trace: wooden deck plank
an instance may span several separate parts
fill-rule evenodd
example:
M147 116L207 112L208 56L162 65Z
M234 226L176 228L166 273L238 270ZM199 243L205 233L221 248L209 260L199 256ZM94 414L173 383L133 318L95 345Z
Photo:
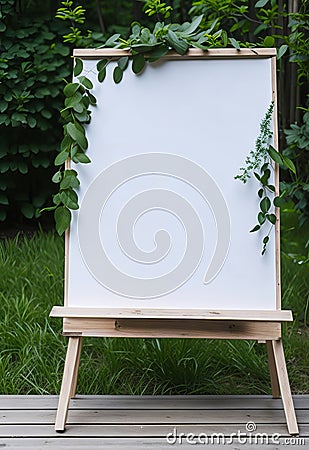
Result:
M32 450L35 448L53 448L59 450L65 450L73 448L76 450L85 450L86 448L97 449L103 449L102 439L92 438L66 438L60 437L52 439L38 438L28 438L20 439L12 438L0 440L0 447L10 448L8 449L21 448L24 450ZM109 448L128 450L135 450L136 448L147 449L171 449L172 446L166 442L165 438L153 438L149 439L143 438L104 438L104 447ZM247 444L242 444L240 449L247 450L261 450L261 445ZM239 443L235 442L235 443L227 446L225 446L231 450L239 450ZM183 449L192 449L192 444L182 442L181 447ZM278 450L278 445L267 444L267 450ZM304 440L302 444L302 448L308 448L309 444L309 439L303 438ZM222 449L222 446L217 444L212 444L210 449L215 450ZM287 445L284 441L285 437L280 439L282 447Z
M156 424L183 423L181 424L193 423L198 424L203 423L212 424L229 423L245 424L249 421L253 421L256 423L286 423L286 419L282 410L236 410L231 414L227 414L225 410L151 410L137 409L131 410L129 409L123 410L69 410L68 423L73 424L117 424L121 423L140 424ZM40 410L2 410L0 414L0 425L3 424L53 424L55 421L55 411L45 410L43 415ZM299 410L297 415L298 419L301 423L309 423L309 410Z
M56 450L74 449L79 450L109 448L128 450L143 449L163 449L172 447L166 440L167 435L176 429L177 439L183 434L181 448L192 448L192 445L185 440L185 436L192 434L195 438L216 433L222 434L229 440L232 433L246 433L246 423L254 422L256 429L251 435L265 433L270 439L276 432L280 437L280 444L269 441L267 448L271 450L285 448L288 444L283 440L290 437L288 433L281 400L265 396L209 396L205 395L191 396L79 396L71 401L67 428L64 434L55 434L54 425L58 396L0 396L0 448L33 450L45 448L52 448ZM309 395L294 396L300 432L301 441L290 441L290 445L304 448L309 447ZM241 444L235 439L227 447L231 449L260 449L266 445ZM225 449L227 445L210 444L212 449ZM180 445L178 440L175 445Z
M278 409L282 410L283 408L281 399L274 399L268 395L240 396L217 395L167 396L130 396L124 395L120 396L102 395L97 396L89 395L77 395L70 403L70 409L85 409L89 410L104 409L172 409L221 409L225 410L242 409ZM56 410L59 396L34 395L24 396L8 396L4 395L0 397L0 410L16 409L21 410L26 409L43 410L47 409ZM296 409L309 409L309 395L300 395L293 398Z
M152 425L95 425L91 424L83 425L72 425L68 423L65 433L58 436L66 437L83 437L87 438L98 437L104 438L109 437L120 437L124 438L137 437L145 437L149 438L156 437L165 437L169 433L173 433L174 424ZM53 425L47 425L41 424L36 426L32 425L2 425L0 428L0 438L10 438L39 437L54 438L57 436ZM177 434L182 433L186 434L193 433L196 435L202 433L223 433L226 437L239 430L243 433L246 431L244 425L228 424L191 424L177 425ZM288 437L286 424L258 424L256 432L271 435L275 433ZM300 437L309 437L309 425L304 425L300 424Z

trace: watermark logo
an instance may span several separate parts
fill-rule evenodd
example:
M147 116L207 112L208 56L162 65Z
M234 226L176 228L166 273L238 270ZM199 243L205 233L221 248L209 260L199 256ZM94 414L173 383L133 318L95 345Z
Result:
M173 190L164 188L142 190L125 203L119 213L115 231L119 246L124 255L139 264L156 264L166 257L171 246L171 237L165 229L159 229L154 236L155 246L154 251L146 252L139 248L134 239L134 226L141 216L152 210L161 210L174 215L181 223L186 234L186 247L181 261L169 272L154 278L138 278L123 272L111 260L100 242L100 219L102 211L117 189L135 178L157 174L178 179L197 191L209 206L213 214L217 230L217 242L211 262L205 274L203 282L208 285L221 270L227 256L230 242L230 216L225 200L216 182L202 167L190 160L177 155L161 153L150 153L129 157L115 163L104 170L90 185L82 201L78 219L78 234L80 250L88 269L98 282L113 292L127 297L144 299L163 296L177 289L190 278L199 266L203 254L205 234L199 215L190 202Z
M246 423L245 428L246 432L239 429L235 432L231 433L227 435L223 433L203 433L195 434L191 432L187 433L179 432L175 426L173 431L166 435L166 442L170 445L180 445L184 444L195 445L245 445L245 444L262 446L265 445L305 445L305 439L298 437L283 437L278 433L269 434L257 432L257 425L252 421Z

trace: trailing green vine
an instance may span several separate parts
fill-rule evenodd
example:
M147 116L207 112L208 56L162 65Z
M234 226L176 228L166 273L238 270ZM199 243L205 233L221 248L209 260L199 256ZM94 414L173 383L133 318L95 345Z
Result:
M271 144L273 133L271 130L271 125L274 107L273 101L268 108L260 125L260 131L255 144L255 149L251 150L245 161L246 166L240 169L240 174L234 177L245 183L250 179L252 172L258 181L260 186L258 190L258 196L260 200L259 205L259 211L257 217L257 224L249 232L255 232L260 230L268 224L269 226L267 233L263 238L262 255L265 254L271 230L276 223L276 216L273 209L282 205L285 191L279 196L275 196L272 201L269 194L275 194L275 186L270 182L273 169L272 161L281 165L289 169L295 174L296 170L293 162L288 158L279 153Z
M155 15L162 19L156 23L152 31L137 22L133 22L130 35L126 40L118 34L114 34L105 42L104 47L110 47L129 50L129 54L119 58L113 72L113 79L115 83L120 83L124 72L129 66L129 61L132 60L131 70L136 74L140 73L147 63L153 63L165 55L170 50L175 50L178 54L184 55L191 46L205 50L214 47L223 47L230 45L239 50L239 44L234 38L228 38L226 33L221 30L214 32L212 27L205 31L199 29L203 16L194 17L192 21L181 24L173 23L167 23L163 20L170 16L171 7L159 0L147 1L146 13L150 16ZM76 163L89 163L90 159L86 154L88 146L84 125L91 123L91 106L96 106L96 99L91 92L93 85L87 75L81 75L83 68L82 60L76 58L73 71L75 79L64 87L65 103L64 108L60 111L63 122L64 137L60 146L60 151L55 160L55 164L59 169L52 178L53 182L59 184L59 192L52 197L54 205L43 210L53 210L58 233L62 235L69 226L71 221L71 211L79 208L76 190L80 184L76 171L68 168L64 168L64 163L69 159ZM65 1L62 8L58 10L57 16L62 19L71 21L76 24L83 19L83 9L72 9L72 1ZM103 82L106 76L106 69L111 59L102 59L96 65L98 81ZM71 32L75 35L74 39L80 36L77 29L71 26ZM70 35L70 43L74 37ZM66 41L69 36L65 36Z
M239 50L241 44L223 30L216 30L214 25L207 29L201 30L202 15L193 18L192 22L186 22L182 24L172 23L166 23L164 20L170 17L171 7L158 0L147 1L146 13L150 16L155 15L161 19L155 25L153 31L137 22L132 23L130 36L125 39L119 34L114 34L105 42L104 47L110 47L128 50L128 55L119 58L113 72L113 79L115 83L120 83L123 77L124 72L129 66L129 61L132 60L131 69L136 74L140 73L147 63L152 63L163 57L169 50L175 50L179 55L184 55L191 46L205 51L214 47L225 47L229 45ZM84 126L91 121L91 107L96 106L96 99L92 93L93 85L87 74L81 75L83 71L83 62L76 57L73 71L75 79L64 87L65 105L61 112L63 123L64 137L61 143L60 151L55 160L55 165L60 167L53 177L52 181L59 184L59 192L52 197L54 205L45 209L54 211L57 232L61 235L69 227L71 219L71 211L79 208L76 190L80 184L76 171L62 166L69 159L76 163L89 163L90 159L86 154L88 144ZM290 168L294 173L295 167L292 161L278 153L270 144L272 134L270 126L273 112L273 104L271 104L261 124L261 130L256 142L255 150L251 152L246 161L246 167L240 169L242 173L235 177L246 183L252 171L260 184L258 195L260 199L260 210L257 217L258 223L251 231L258 231L266 223L271 225L269 230L263 241L262 255L265 251L271 228L276 222L276 217L273 211L273 206L280 206L282 195L274 198L272 203L269 197L269 192L275 192L274 186L269 182L272 168L271 160ZM103 83L107 72L107 67L111 59L106 58L99 61L96 66L98 81ZM74 19L74 12L71 1L62 3L66 7L58 10L58 15L65 19ZM83 14L83 10L78 9L76 23Z

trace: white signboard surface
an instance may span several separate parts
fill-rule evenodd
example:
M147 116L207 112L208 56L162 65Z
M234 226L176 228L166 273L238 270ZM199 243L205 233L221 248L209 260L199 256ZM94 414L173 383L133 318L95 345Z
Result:
M114 62L109 64L107 77L101 85L96 79L96 60L84 60L84 72L95 85L94 93L99 103L92 110L92 119L87 131L91 164L71 166L78 171L81 184L79 189L80 209L74 213L70 233L68 260L68 291L67 306L81 307L191 309L198 308L228 310L276 310L276 287L274 230L265 255L261 256L262 234L248 232L255 225L258 209L257 180L250 180L246 185L235 179L259 133L259 126L272 100L271 58L243 59L233 57L225 59L168 60L147 66L143 73L137 76L128 68L120 84L114 84L112 77Z

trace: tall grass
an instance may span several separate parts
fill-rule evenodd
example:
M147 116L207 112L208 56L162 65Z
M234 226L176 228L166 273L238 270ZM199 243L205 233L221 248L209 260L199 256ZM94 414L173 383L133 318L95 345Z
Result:
M84 338L78 385L78 392L86 394L237 394L270 393L270 386L265 346L254 342L187 339L134 339ZM0 326L0 394L59 394L66 348L66 338L61 336L62 319L50 319L49 313L52 306L63 302L63 240L52 233L45 234L41 233L30 239L17 238L0 243ZM283 307L293 309L296 320L292 325L284 326L284 342L292 390L296 393L309 392L308 370L309 352L308 330L304 325L305 297L308 293L308 265L300 267L288 256L283 256Z

